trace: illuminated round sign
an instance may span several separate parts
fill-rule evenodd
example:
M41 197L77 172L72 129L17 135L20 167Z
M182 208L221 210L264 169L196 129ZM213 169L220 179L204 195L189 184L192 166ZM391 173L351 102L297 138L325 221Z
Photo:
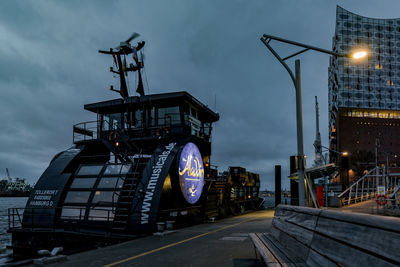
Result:
M196 203L199 199L201 195L203 189L204 177L204 168L201 155L199 150L194 143L188 142L184 147L181 153L179 161L179 179L180 185L183 195L188 203L192 204Z

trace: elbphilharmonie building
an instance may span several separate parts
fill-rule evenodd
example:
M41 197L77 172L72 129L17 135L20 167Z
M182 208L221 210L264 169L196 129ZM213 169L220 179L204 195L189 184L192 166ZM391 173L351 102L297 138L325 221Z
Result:
M385 163L389 161L389 165L397 165L400 157L400 19L379 19L366 17L352 13L338 6L337 9L335 34L333 38L333 51L343 54L347 54L360 50L368 50L368 57L358 60L342 57L331 57L329 69L329 105L330 149L340 152L347 151L362 164L367 168L378 159L378 163ZM337 153L331 153L331 161L338 161Z

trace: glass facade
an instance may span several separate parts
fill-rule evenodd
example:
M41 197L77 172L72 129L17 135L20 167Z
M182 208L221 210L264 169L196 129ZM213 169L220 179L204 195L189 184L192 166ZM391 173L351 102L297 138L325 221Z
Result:
M338 6L337 8L335 36L333 38L333 51L342 54L346 54L354 52L358 50L367 50L368 54L367 58L359 61L349 58L335 57L331 57L329 69L329 115L330 129L336 128L336 120L338 116L338 112L340 108L383 110L400 110L400 19L376 19L364 17L350 12ZM335 148L331 141L331 146L334 150ZM332 139L332 130L329 132Z

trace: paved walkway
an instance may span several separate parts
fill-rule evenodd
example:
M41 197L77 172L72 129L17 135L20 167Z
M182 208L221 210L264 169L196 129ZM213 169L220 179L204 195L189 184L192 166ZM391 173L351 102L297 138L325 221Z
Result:
M261 262L256 258L254 247L247 235L252 232L266 232L271 226L274 210L262 210L210 223L202 224L177 230L172 233L162 236L153 235L123 243L69 256L67 261L52 266L71 267L85 266L83 267L100 266L108 267L115 266L229 266L240 267L261 266ZM339 210L345 212L356 212L386 215L381 213L383 209L376 206L375 200L371 200L339 208L328 208L332 210Z
M254 247L248 237L248 233L253 232L264 232L271 226L274 210L264 210L250 213L243 215L217 221L213 223L202 224L177 230L173 233L163 236L150 236L108 247L98 249L68 256L68 260L62 263L57 263L56 266L69 267L86 266L84 267L97 266L188 266L232 266L236 267L245 266L261 266L255 255Z
M387 216L400 216L400 210L396 209L391 209L385 208L382 206L378 206L376 203L375 199L371 199L373 200L369 200L362 202L343 207L337 208L335 209L346 212L355 212L371 214ZM328 208L330 209L334 209L336 208Z
M346 206L338 208L335 209L340 210L346 212L355 212L373 214L377 214L378 212L378 208L376 203L375 200L369 200ZM334 209L336 208L331 208Z

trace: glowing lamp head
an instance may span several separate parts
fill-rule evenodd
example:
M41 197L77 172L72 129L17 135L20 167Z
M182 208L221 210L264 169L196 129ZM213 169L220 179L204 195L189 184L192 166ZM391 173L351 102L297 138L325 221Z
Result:
M352 54L352 58L357 59L364 58L367 54L367 52L365 51L358 51Z
M349 153L347 152L342 152L341 155L344 156L348 156Z

